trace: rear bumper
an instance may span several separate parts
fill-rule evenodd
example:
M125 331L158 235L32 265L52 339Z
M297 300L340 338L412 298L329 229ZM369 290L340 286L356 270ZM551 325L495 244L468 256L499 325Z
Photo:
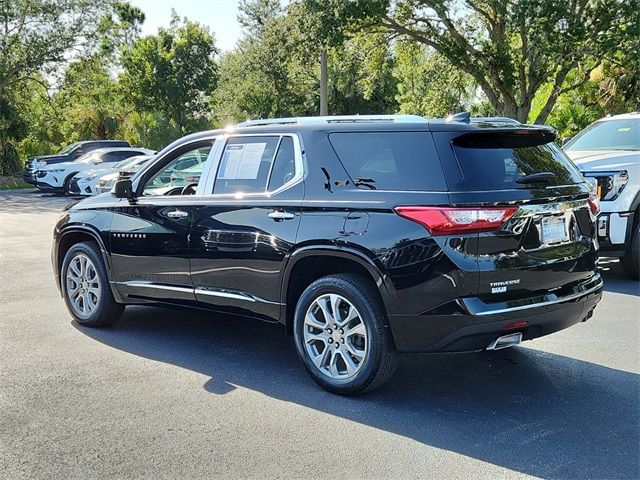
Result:
M461 313L445 315L389 315L389 321L396 346L399 351L420 352L458 352L484 350L497 337L511 333L522 332L524 341L546 335L567 328L588 318L602 297L602 280L597 273L588 281L577 285L563 296L559 296L552 293L530 298L492 304L487 304L476 298L468 298L460 301Z

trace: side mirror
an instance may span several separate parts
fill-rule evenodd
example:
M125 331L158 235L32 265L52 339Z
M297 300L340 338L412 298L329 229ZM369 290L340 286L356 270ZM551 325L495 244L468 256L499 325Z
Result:
M129 199L133 198L133 194L132 183L130 179L123 179L116 181L116 182L113 188L113 195L117 198L124 198Z
M561 140L561 146L563 146L567 144L571 139L573 137L563 137Z

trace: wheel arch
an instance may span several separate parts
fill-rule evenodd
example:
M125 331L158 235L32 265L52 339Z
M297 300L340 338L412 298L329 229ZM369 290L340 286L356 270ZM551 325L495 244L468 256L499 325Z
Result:
M362 252L355 249L335 246L314 246L301 248L290 255L284 270L281 289L281 297L282 311L279 319L288 333L292 333L293 318L295 307L295 301L308 285L319 278L330 274L347 273L356 273L368 278L376 287L385 308L389 305L392 294L392 287L388 283L387 278L382 269L369 257Z
M104 262L109 280L111 279L111 263L107 248L102 238L98 232L89 226L70 226L60 231L56 244L56 249L53 253L55 263L54 267L56 280L60 290L60 270L65 256L69 249L75 244L87 241L92 241L97 244ZM114 287L110 283L110 287L116 300L120 300L120 296Z

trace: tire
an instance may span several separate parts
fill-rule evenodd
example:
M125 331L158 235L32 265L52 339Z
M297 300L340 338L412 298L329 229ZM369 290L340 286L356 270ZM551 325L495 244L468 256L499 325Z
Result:
M390 379L397 366L397 353L391 336L386 313L375 287L368 279L356 274L338 274L321 278L309 285L299 298L294 315L294 337L298 355L314 381L323 388L333 393L344 395L354 395L375 389ZM338 310L338 321L333 315L334 310ZM345 327L334 330L333 325ZM329 318L325 318L325 310Z
M90 327L98 327L108 325L117 320L123 312L125 306L116 302L111 291L108 277L101 252L95 242L82 242L74 245L67 251L62 264L61 273L61 287L64 300L68 311L79 324Z
M69 184L71 180L78 172L73 172L66 177L63 183L63 189L61 193L60 194L65 196L69 194Z
M640 280L640 223L635 228L629 247L621 261L622 266L631 277L636 280Z

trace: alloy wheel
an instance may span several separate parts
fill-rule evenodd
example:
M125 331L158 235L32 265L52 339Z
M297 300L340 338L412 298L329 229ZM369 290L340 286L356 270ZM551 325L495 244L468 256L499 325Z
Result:
M69 263L66 274L66 289L69 302L75 314L82 318L87 318L93 314L98 307L101 296L101 284L96 267L91 259L83 253L79 253L73 257Z
M305 316L303 329L305 350L310 359L319 371L330 378L341 380L350 378L357 374L363 365L368 354L369 344L365 325L360 314L353 304L341 295L332 293L322 295L316 298L309 307Z

